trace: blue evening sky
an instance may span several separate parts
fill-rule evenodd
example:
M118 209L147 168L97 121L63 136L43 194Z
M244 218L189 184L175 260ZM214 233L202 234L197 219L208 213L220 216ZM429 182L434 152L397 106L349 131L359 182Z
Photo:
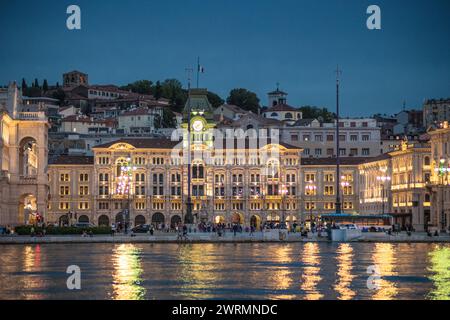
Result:
M255 91L261 99L262 104L266 104L266 92L274 89L278 81L281 88L289 93L288 103L295 106L308 105L324 106L334 110L335 102L335 70L338 63L342 69L342 112L344 116L359 116L400 111L405 99L408 108L420 108L425 98L450 97L450 0L413 1L389 0L321 0L126 0L70 0L10 1L0 0L0 84L6 84L11 80L20 81L24 76L30 84L34 78L47 78L50 84L61 81L62 73L75 69L88 73L91 84L125 84L139 79L162 80L168 78L178 78L186 85L185 67L195 67L198 54L205 69L199 85L226 97L230 89L240 87ZM69 31L66 27L66 7L71 4L80 5L82 13L82 31ZM366 8L372 4L380 5L382 13L382 30L369 31L366 27Z

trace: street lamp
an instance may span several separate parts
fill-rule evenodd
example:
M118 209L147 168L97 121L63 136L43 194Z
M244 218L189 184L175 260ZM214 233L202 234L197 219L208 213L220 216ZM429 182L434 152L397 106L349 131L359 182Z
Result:
M310 197L309 210L310 208L310 224L312 225L313 216L312 212L313 208L312 203L312 196L314 195L317 188L313 183L313 181L310 181L308 185L305 187L307 191L307 195L311 196Z
M342 188L342 203L344 204L345 203L344 198L344 196L346 188L347 187L351 186L349 185L351 184L347 181L346 180L345 176L341 176L341 180L342 180L341 184ZM344 213L343 208L344 210L344 206L343 204L342 206L342 213Z
M133 176L133 172L137 168L131 166L131 158L127 158L125 164L124 162L120 168L120 176L118 177L117 194L122 195L127 195L127 207L122 213L124 224L124 232L127 233L127 225L129 222L130 213L131 209L131 200L130 196L131 192Z
M285 217L285 213L286 207L285 198L288 192L287 186L283 184L280 191L282 198L282 218L281 229L286 229Z
M444 200L444 175L448 172L448 168L444 167L445 162L445 158L441 158L439 162L438 174L440 178L441 196L441 231L445 233L445 219Z
M381 194L382 200L382 214L386 213L385 212L385 197L386 199L385 192L385 182L387 182L391 180L391 179L389 176L385 175L381 175L376 177L377 181L381 182L381 186L382 190Z

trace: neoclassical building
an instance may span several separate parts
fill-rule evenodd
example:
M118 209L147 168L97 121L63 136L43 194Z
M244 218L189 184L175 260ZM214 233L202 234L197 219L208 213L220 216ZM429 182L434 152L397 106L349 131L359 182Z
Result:
M49 165L50 197L47 218L48 222L62 222L70 219L97 224L108 224L123 221L123 210L128 208L130 222L135 225L143 223L156 223L175 224L181 222L186 211L188 181L187 164L183 163L184 157L177 152L173 154L180 142L166 139L124 139L94 147L94 157L60 156ZM302 184L300 178L300 150L283 144L269 144L257 149L233 149L232 158L215 157L213 164L208 164L205 159L193 157L196 152L192 152L192 179L191 188L194 216L200 221L251 224L259 225L261 221L280 221L284 217L286 221L298 220L300 191ZM267 163L258 162L251 155L275 149L280 155L279 160L273 159ZM224 150L215 150L216 155Z
M48 191L47 171L48 139L48 123L44 112L22 112L21 94L15 83L11 83L7 89L0 91L0 197L0 225L14 225L28 223L34 221L37 217L46 215Z
M256 130L250 127L243 129L217 130L212 119L212 109L206 97L206 90L193 90L185 110L185 121L180 129L174 131L173 139L124 139L93 147L94 157L73 157L63 156L56 159L49 164L49 177L50 193L47 222L66 222L75 219L80 222L90 222L96 224L109 224L127 219L133 224L150 223L174 225L184 220L188 191L188 163L191 163L191 192L194 217L199 221L250 224L257 226L263 221L297 221L299 217L302 182L300 178L300 167L301 149L281 142L267 130Z
M429 190L432 196L431 207L431 221L437 230L448 230L450 226L450 151L450 127L447 121L444 121L435 129L429 131L431 150L431 182L429 185Z
M401 145L393 151L365 161L359 167L360 190L359 190L360 212L365 214L378 213L376 214L388 213L393 215L395 223L403 226L412 225L417 232L435 228L437 223L431 216L431 194L429 189L431 177L431 166L430 143L415 141L414 142L402 141Z

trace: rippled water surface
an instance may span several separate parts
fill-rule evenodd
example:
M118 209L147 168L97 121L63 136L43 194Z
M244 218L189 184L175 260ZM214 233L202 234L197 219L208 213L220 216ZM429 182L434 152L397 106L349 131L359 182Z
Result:
M0 245L0 299L450 299L450 246L434 244L342 243L301 243L279 244L270 243L242 244L53 244L31 245ZM78 265L81 270L81 290L69 291L66 285L67 276L66 270L69 265Z

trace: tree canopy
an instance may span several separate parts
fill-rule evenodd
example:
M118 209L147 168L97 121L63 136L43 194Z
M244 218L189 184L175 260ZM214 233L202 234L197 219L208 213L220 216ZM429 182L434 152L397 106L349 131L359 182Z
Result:
M131 91L135 93L144 94L148 94L148 95L152 94L152 82L148 80L139 80L132 83L130 83L124 86L120 87L123 90Z
M211 104L214 109L215 109L220 106L223 105L224 101L220 96L210 91L208 91L207 96L208 100Z
M178 112L182 111L187 100L188 94L187 90L183 88L182 84L178 79L171 78L163 81L159 81L154 82L150 80L139 80L120 87L121 89L141 94L151 94L156 99L164 98L170 100L169 104L172 110ZM208 91L207 97L213 107L216 108L224 103L224 100L214 92Z
M299 109L302 113L302 117L305 119L317 119L324 122L331 122L336 118L336 114L332 112L328 111L328 109L314 106L304 106L299 108Z
M155 128L159 129L160 128L172 128L176 127L176 117L174 113L169 109L168 108L164 108L163 110L163 114L162 118L158 115L156 116L154 120L154 124Z
M235 105L245 110L251 111L257 114L260 107L259 99L255 93L243 88L237 88L231 90L227 99L227 103L230 104Z

